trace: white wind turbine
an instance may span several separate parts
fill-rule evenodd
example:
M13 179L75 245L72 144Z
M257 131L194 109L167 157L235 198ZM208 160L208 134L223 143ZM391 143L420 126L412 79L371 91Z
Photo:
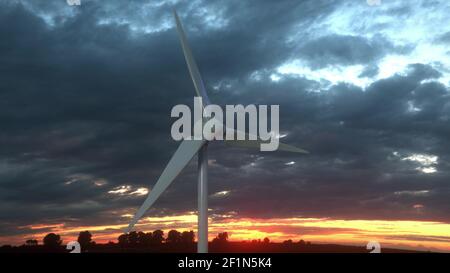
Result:
M207 149L209 141L205 140L183 140L173 156L172 157L146 199L133 218L125 232L129 232L143 215L153 204L196 154L198 155L198 238L197 249L198 253L208 253L208 211L207 202L208 198L207 183L208 169ZM185 35L181 22L175 10L174 15L178 33L185 58L197 95L202 98L203 103L203 107L210 104L205 88ZM236 140L227 142L242 147L259 148L260 144L265 142L259 140ZM309 153L306 151L280 142L277 150L300 153ZM227 131L232 129L224 127Z

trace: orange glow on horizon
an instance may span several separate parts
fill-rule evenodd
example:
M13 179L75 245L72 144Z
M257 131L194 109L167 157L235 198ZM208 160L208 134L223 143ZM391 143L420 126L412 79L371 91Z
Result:
M345 220L325 218L272 218L268 219L250 218L239 218L234 215L215 215L214 220L210 220L210 241L220 232L227 231L230 235L230 240L239 241L268 238L272 241L279 242L290 239L297 241L301 239L315 243L323 243L357 245L364 245L369 241L375 240L380 242L383 247L439 251L450 251L450 224L441 222L423 221L356 220ZM62 239L66 242L77 239L78 232L88 230L93 234L93 239L98 243L105 243L109 241L117 241L117 238L127 226L127 220L122 224L95 226L68 226L64 223L52 224L37 224L18 227L29 232L19 236L0 236L0 245L7 244L23 244L28 238L36 238L40 240L48 233L53 232L61 235ZM196 231L197 219L196 213L192 212L188 214L159 217L147 217L142 219L135 229L146 232L160 229L166 233L171 229ZM128 218L131 216L125 213L124 218Z

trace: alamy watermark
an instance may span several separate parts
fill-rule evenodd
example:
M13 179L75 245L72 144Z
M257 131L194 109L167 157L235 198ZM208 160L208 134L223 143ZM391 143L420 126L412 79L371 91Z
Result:
M368 250L372 250L368 253L381 253L381 244L377 241L369 241L366 246L367 251Z
M279 105L258 105L258 106L251 104L246 106L240 105L226 105L225 109L225 113L219 105L211 104L204 106L203 101L201 97L194 97L193 126L193 135L192 132L192 113L190 108L186 105L177 105L172 108L171 117L179 118L173 124L171 130L172 138L177 141L184 139L185 140L236 140L241 141L248 140L253 141L260 140L260 151L273 151L278 149L279 143ZM268 127L269 117L269 108L270 110L270 131ZM248 133L246 133L246 126L248 123Z
M79 242L77 241L71 241L67 243L66 248L68 250L72 250L68 253L81 253L81 246Z

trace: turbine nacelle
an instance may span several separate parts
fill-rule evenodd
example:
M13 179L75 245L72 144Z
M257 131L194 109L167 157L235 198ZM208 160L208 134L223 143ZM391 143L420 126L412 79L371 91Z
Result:
M271 116L268 119L268 111L269 107L265 105L249 105L244 107L243 105L226 105L224 114L223 108L218 105L213 104L203 105L203 101L201 97L194 97L194 108L193 113L187 105L177 105L172 108L171 117L175 117L179 118L173 124L171 130L172 138L177 141L182 140L208 140L206 141L218 140L235 141L233 140L246 141L261 141L260 151L274 151L278 149L279 143L279 105L270 105ZM193 119L193 133L191 124ZM248 133L246 133L247 128L248 123Z

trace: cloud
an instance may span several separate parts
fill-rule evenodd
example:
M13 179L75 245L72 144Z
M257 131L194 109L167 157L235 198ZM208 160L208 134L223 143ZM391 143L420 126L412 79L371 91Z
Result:
M373 62L387 53L384 52L392 52L394 47L382 37L375 36L371 40L358 36L333 34L333 35L324 36L307 43L300 49L301 54L308 60L309 65L313 68L320 68L329 65L344 65L365 64Z

